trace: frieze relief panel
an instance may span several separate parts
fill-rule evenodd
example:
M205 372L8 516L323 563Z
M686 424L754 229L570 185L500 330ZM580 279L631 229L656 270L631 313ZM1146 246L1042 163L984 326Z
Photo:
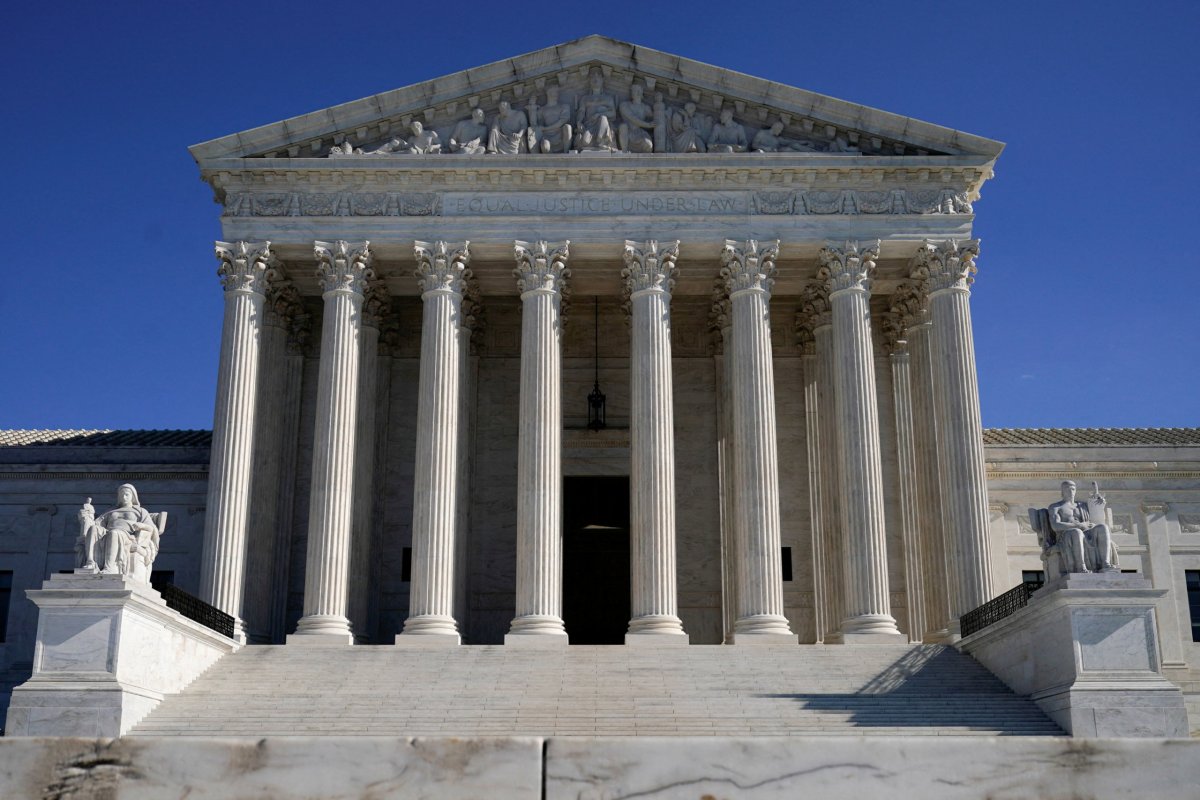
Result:
M227 191L223 215L234 217L307 217L486 216L688 215L882 215L971 214L973 209L966 193L951 188L931 189L897 188L883 191L837 190L680 193L658 192L533 192L525 193L449 192L443 195L431 192L263 192Z
M937 152L738 98L606 65L593 63L446 101L430 107L262 154L266 157L327 157L336 159L432 157L573 153L804 153L890 155L942 155Z

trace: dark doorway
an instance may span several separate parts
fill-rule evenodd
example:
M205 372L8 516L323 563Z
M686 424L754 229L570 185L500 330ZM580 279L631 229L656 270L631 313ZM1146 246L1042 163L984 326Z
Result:
M623 644L630 614L630 534L629 477L564 477L563 606L564 621L571 644Z

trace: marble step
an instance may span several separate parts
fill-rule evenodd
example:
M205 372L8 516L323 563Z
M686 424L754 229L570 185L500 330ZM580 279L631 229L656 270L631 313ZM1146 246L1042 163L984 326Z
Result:
M133 735L623 735L797 735L802 734L1063 735L1031 701L1014 695L978 663L945 647L917 645L872 647L810 647L755 649L698 646L683 648L570 647L560 651L534 652L494 646L470 646L441 650L370 646L346 648L248 647L219 662L181 694L168 699L134 730Z

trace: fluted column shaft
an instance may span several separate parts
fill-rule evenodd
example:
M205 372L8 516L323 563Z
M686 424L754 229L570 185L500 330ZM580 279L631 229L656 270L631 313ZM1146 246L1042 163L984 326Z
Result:
M278 643L285 641L294 512L295 488L297 472L301 395L304 366L304 352L310 332L311 320L306 313L300 311L290 320L286 349L280 376L280 389L281 405L279 411L280 442L279 457L279 488L276 498L275 559L272 574L271 642Z
M988 527L987 492L982 429L969 300L978 242L949 240L938 243L927 243L918 254L918 264L930 282L929 306L933 329L934 374L937 387L938 449L943 517L952 562L951 635L957 634L957 618L992 598L990 555L987 545Z
M516 242L515 251L518 266L515 272L521 293L522 315L518 437L518 474L516 615L505 638L506 645L566 644L567 638L561 617L562 599L561 348L561 305L567 277L568 243L552 244L545 242Z
M910 359L905 339L891 343L889 358L892 366L893 400L897 441L898 468L900 485L901 531L904 548L904 561L907 605L907 630L910 641L921 642L926 628L923 577L923 564L919 514L919 498L914 433Z
M824 535L825 520L824 511L825 499L822 495L820 483L820 464L822 445L820 434L820 420L822 412L817 377L817 358L814 352L805 351L801 358L802 364L805 423L806 458L809 495L809 517L811 536L812 559L814 626L814 642L821 643L829 626L829 613L828 590L823 578L827 556Z
M360 351L360 313L371 257L368 243L353 247L344 241L315 243L315 251L324 300L313 459L303 616L287 642L297 644L352 644L354 639L348 615L348 598L351 561L351 543Z
M938 463L938 435L934 401L933 360L931 349L931 327L927 313L908 329L914 437L920 517L922 566L924 578L925 622L924 641L943 642L948 636L949 605L947 555L943 530Z
M842 523L840 496L839 449L836 409L836 390L834 380L835 358L831 318L827 310L822 320L813 330L816 355L817 385L821 413L819 421L820 450L819 477L821 490L823 526L821 534L824 543L823 578L827 603L827 627L822 639L826 644L840 641L841 625L843 617L845 584L844 554L846 533Z
M631 618L625 643L688 643L677 609L674 435L671 346L670 337L670 302L679 242L626 242L624 253L626 290L629 296L631 320Z
M733 643L796 643L783 611L781 547L773 370L769 314L769 302L778 242L727 241L722 252L723 271L730 297L733 334L733 411L735 442L735 489L738 520L735 539L738 550L738 610Z
M422 290L423 307L414 498L412 578L410 596L410 612L396 644L431 643L458 645L461 639L454 616L457 553L456 542L459 464L460 385L462 356L459 333L463 286L469 260L468 244L449 245L445 242L415 243L418 282Z
M716 325L721 341L721 352L717 357L718 381L718 462L720 487L722 603L723 643L732 643L737 613L738 552L735 532L737 523L734 455L735 447L733 432L732 361L730 355L732 348L732 332L728 298L722 287L723 301L719 299L713 310L717 313Z
M247 534L254 445L261 332L267 273L274 259L268 242L217 242L216 249L225 300L208 488L200 591L203 599L235 618L235 639L246 642L242 608L247 547Z
M372 541L374 508L374 481L376 462L377 392L380 326L383 319L391 310L386 290L380 282L370 282L364 293L361 316L356 439L354 474L355 497L352 513L351 554L351 577L347 612L358 642L369 641L368 621L371 580Z
M835 383L843 523L846 531L843 642L897 641L901 637L889 607L886 541L879 428L873 352L869 312L869 286L879 248L877 243L830 244L821 251L822 269L828 271L835 357Z

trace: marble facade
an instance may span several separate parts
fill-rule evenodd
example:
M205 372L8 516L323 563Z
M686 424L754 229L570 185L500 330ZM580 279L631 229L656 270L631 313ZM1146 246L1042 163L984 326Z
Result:
M159 565L178 570L177 581L237 618L249 642L564 645L573 633L563 610L563 477L631 478L629 644L950 641L959 616L1040 567L1021 509L1049 500L1059 479L1099 475L1113 501L1123 561L1171 591L1157 601L1166 676L1189 681L1194 661L1180 559L1196 559L1186 531L1200 526L1200 497L1182 475L1198 471L1200 445L987 444L978 407L969 303L976 266L987 266L972 232L975 202L1003 147L996 142L605 39L591 38L197 145L191 150L221 209L222 241L215 247L225 300L218 396L208 471L186 486L137 478L148 504L172 509L174 530ZM17 505L66 506L113 487L80 482L67 477L50 505L19 476ZM597 373L607 395L607 429L588 431L586 397ZM64 514L30 511L13 525L49 530L43 552L52 554Z

